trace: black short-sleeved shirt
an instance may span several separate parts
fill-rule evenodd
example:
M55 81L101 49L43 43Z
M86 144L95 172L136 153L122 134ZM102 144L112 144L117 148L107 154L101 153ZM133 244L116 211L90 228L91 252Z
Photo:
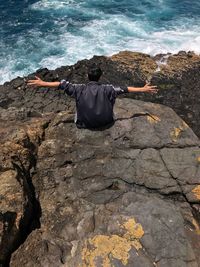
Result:
M102 127L113 122L114 121L113 116L113 108L117 95L128 92L128 87L115 87L111 85L102 84L98 82L90 82L87 84L73 84L67 81L62 80L60 84L59 88L65 91L69 95L75 98L76 101L77 117L76 121L77 127L86 128L97 128Z

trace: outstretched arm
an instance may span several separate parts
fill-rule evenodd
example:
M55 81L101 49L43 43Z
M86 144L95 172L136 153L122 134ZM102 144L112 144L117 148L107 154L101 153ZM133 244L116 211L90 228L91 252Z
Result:
M39 77L35 76L36 79L34 80L28 80L27 85L33 86L36 87L58 87L60 84L60 82L46 82L40 79Z
M35 76L36 79L34 80L28 80L26 84L35 87L52 87L60 89L64 91L64 92L70 96L75 97L76 91L79 87L79 85L70 83L69 81L63 80L60 82L46 82L40 79L39 77Z
M153 93L157 93L158 91L157 86L153 86L149 84L151 83L146 83L144 87L128 87L128 92L144 92Z

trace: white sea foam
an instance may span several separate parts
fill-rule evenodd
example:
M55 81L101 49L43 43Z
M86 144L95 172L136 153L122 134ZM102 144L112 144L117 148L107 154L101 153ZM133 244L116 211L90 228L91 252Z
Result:
M40 11L46 10L60 10L58 9L64 10L62 9L70 6L79 5L79 2L81 1L69 0L62 1L50 0L43 0L35 3L30 6L32 10L42 10Z
M35 12L58 11L64 12L64 20L62 16L53 17L53 29L48 32L44 32L44 29L34 28L23 35L19 36L13 46L9 47L4 40L0 41L1 54L0 59L0 84L19 75L22 76L34 71L39 68L46 67L50 69L54 69L62 65L70 65L81 59L92 57L94 55L109 55L124 50L138 51L154 55L160 53L176 53L181 50L193 51L200 54L200 31L199 24L191 19L185 20L185 19L174 22L174 25L169 27L157 28L151 25L147 19L139 19L135 16L131 17L124 14L110 14L91 6L90 8L85 3L93 0L82 1L74 0L59 1L57 0L41 0L28 7ZM75 20L73 16L70 17L71 12L80 11L80 6L82 14L86 14L91 19L81 20ZM166 1L159 0L159 4L161 8L165 9ZM49 22L48 20L40 22L44 24ZM74 26L73 30L68 25ZM138 15L139 18L143 15Z
M181 50L190 51L195 51L196 53L200 53L200 31L196 28L186 31L179 28L174 28L174 30L168 30L149 32L145 30L145 25L140 22L131 20L123 16L116 15L111 17L106 17L101 20L94 20L88 23L80 29L78 34L67 32L65 28L57 38L57 43L64 52L62 59L66 58L64 63L72 64L82 58L87 58L92 56L95 54L99 55L102 54L108 55L123 50L127 50L138 51L154 55L158 53L176 53Z

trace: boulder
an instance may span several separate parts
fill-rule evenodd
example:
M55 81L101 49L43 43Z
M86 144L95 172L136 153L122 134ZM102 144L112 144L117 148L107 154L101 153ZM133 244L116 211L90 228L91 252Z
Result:
M1 159L1 184L0 189L1 199L1 242L0 249L1 261L13 267L23 266L32 267L58 267L62 266L73 267L127 266L136 267L200 267L200 258L199 254L200 244L200 154L199 139L185 122L171 109L165 106L131 99L118 99L115 108L116 123L110 128L93 130L77 129L73 122L74 108L56 113L52 112L47 114L30 111L19 112L20 108L12 109L9 114L19 114L11 119L1 116L1 137L3 155Z

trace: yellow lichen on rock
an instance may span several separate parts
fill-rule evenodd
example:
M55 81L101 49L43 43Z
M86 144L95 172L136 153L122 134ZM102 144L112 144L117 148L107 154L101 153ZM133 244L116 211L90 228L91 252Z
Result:
M119 227L127 231L125 233L123 236L115 235L108 236L106 235L97 235L85 241L85 246L82 251L82 265L79 265L79 267L96 267L95 262L99 257L103 263L102 267L112 267L111 260L113 258L120 260L122 264L127 265L129 257L129 252L133 247L138 250L142 247L139 240L144 234L143 228L140 224L135 222L133 217Z
M192 222L195 228L195 230L198 235L200 235L200 228L196 220L193 218Z
M199 185L195 187L192 191L197 199L200 200L200 185Z
M176 142L179 137L181 133L182 132L188 128L188 125L184 122L181 123L183 124L178 127L174 127L174 128L170 133L170 135L173 141Z
M180 134L182 130L182 127L178 128L178 126L176 129L176 126L172 132L171 131L171 136L174 141L176 141Z
M134 219L130 219L126 222L123 225L123 226L127 231L124 235L123 237L127 239L132 241L132 246L134 246L138 251L141 247L142 249L141 242L140 244L139 240L144 234L144 232L142 226L140 224L136 223Z
M108 257L110 255L112 255L112 257L117 259L121 261L123 264L127 264L129 255L128 254L128 253L131 248L131 243L129 242L124 238L117 235L112 235L111 237L103 235L98 235L91 239L89 239L89 244L95 247L95 249L94 250L90 250L89 253L90 254L88 258L89 259L88 266L95 266L95 258L100 256L103 260L104 264L103 266L108 267L110 267L110 261Z
M197 161L200 162L200 157L199 158L198 156Z
M148 122L150 122L152 124L160 122L162 120L160 118L154 115L148 115L147 118Z

